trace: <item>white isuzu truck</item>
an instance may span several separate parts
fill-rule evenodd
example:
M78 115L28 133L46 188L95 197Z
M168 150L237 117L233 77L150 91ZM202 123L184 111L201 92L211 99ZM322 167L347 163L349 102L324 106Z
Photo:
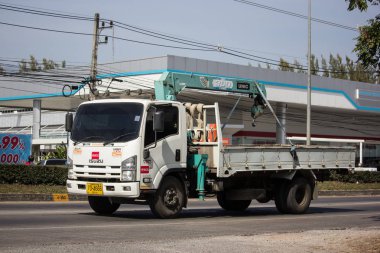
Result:
M252 80L240 79L222 79L210 76L190 75L166 72L155 83L156 100L148 99L111 99L97 100L83 103L78 107L74 120L72 113L66 116L66 130L70 132L68 155L69 166L67 188L69 193L87 195L90 206L98 214L111 214L117 210L121 204L137 203L148 204L155 215L161 218L173 218L178 216L190 197L197 197L202 200L208 194L216 194L218 202L223 209L233 211L242 211L247 209L253 199L263 202L274 200L278 211L282 213L300 214L307 212L311 200L317 196L316 178L324 176L329 170L349 171L354 167L355 149L350 147L297 146L293 145L242 145L238 146L224 145L222 141L222 125L219 113L218 103L207 105L176 102L176 95L185 88L230 92L237 92L247 94L253 99L252 118L258 117L267 103L264 87Z

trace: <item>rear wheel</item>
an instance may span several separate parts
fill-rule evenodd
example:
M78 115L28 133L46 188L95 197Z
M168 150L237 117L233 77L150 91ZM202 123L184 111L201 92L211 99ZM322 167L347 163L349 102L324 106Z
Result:
M247 209L251 203L251 200L232 200L226 199L226 197L225 192L218 192L217 195L217 200L220 206L221 207L226 210L229 211L243 211Z
M186 193L184 188L180 181L175 177L171 176L167 176L164 180L162 184L150 201L150 208L154 215L160 218L176 218L180 213L185 204Z
M284 213L297 214L301 214L306 212L309 208L312 196L312 192L310 184L306 179L301 177L298 177L293 179L293 180L289 182L285 181L277 188L275 199L276 206L279 212Z
M304 178L295 178L295 179L291 181L286 190L287 194L286 203L287 212L293 214L298 214L305 213L308 209L309 208L312 196L312 192L311 187L308 181Z
M120 206L120 204L116 203L112 203L109 198L105 197L103 197L89 196L88 199L89 204L92 209L98 214L103 215L110 215L114 213Z

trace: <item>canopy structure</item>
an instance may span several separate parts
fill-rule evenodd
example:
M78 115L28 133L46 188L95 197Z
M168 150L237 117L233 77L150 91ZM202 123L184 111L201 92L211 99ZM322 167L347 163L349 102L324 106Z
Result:
M184 75L199 75L226 80L236 78L253 80L265 86L268 99L276 110L277 115L285 126L289 137L305 135L307 76L301 73L286 72L248 66L168 55L167 56L99 65L96 86L100 98L142 98L153 99L155 92L155 82L168 72ZM86 81L89 75L89 69L68 68L43 72L30 73L25 76L9 77L0 77L0 107L25 108L32 108L34 113L5 114L1 115L0 131L33 131L34 143L43 143L46 135L53 140L54 134L47 133L49 129L64 141L63 131L64 115L67 111L75 111L79 104L88 100L90 91ZM380 144L380 136L378 130L380 123L380 85L313 76L312 81L312 133L314 137L337 139L359 139ZM284 135L283 131L279 128L268 109L257 121L257 127L252 129L250 114L252 99L246 94L231 93L227 91L185 89L177 95L176 99L185 102L211 104L218 101L221 112L222 119L230 125L225 127L225 135L234 136L242 143L251 142L253 138L269 138ZM231 117L227 120L228 115L236 104L238 109L234 111ZM61 111L54 114L46 113L52 111ZM287 141L283 136L278 140Z

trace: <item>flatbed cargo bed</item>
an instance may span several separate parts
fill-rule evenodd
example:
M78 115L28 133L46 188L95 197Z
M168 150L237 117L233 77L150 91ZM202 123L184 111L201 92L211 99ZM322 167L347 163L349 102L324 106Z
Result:
M219 167L217 171L218 177L227 177L237 172L250 171L275 171L309 169L317 170L324 169L351 169L355 167L355 147L349 147L317 146L295 145L280 145L273 144L269 145L250 145L224 146L220 153L219 163Z

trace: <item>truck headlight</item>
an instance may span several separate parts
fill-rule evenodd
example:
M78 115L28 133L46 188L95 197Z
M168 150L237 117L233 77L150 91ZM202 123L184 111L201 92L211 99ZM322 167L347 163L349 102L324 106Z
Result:
M69 169L72 169L73 167L73 160L69 157L67 157L67 159L66 164Z
M121 181L136 181L136 175L137 159L137 155L130 157L122 162L121 165Z
M76 180L77 178L75 175L75 171L74 173L73 169L69 169L68 172L68 179L72 180Z

